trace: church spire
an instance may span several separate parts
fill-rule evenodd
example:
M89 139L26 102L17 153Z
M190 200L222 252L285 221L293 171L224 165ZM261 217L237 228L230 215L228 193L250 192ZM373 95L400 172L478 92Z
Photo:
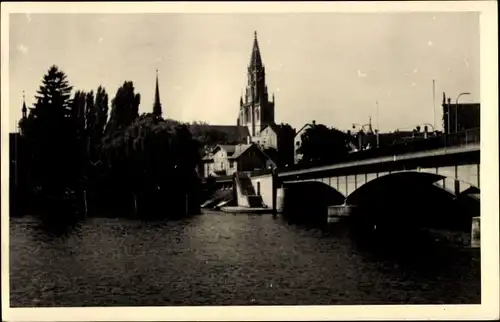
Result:
M252 53L249 67L258 69L262 67L262 60L259 46L257 38L257 33L258 32L254 31L254 39Z
M25 100L25 93L23 90L23 96L22 113L22 117L23 119L27 118L27 110Z
M153 114L158 117L161 117L162 115L162 107L160 101L159 89L158 76L158 69L156 69L156 83L155 96L153 110Z

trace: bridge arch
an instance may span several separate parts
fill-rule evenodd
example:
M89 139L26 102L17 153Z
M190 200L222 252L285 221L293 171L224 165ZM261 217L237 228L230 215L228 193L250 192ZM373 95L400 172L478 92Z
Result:
M376 177L357 186L355 190L347 194L347 199L349 203L355 203L360 194L374 187L373 185L378 185L385 183L398 184L404 186L408 183L415 184L422 184L427 185L431 184L442 189L443 190L456 197L468 194L478 194L480 190L476 186L469 182L437 173L432 173L427 171L409 170L403 170L383 174Z
M283 183L284 193L284 214L293 219L308 221L316 221L321 222L326 220L329 205L341 204L345 201L345 196L328 184L319 181L311 180L307 181L291 181Z
M388 221L400 224L409 224L413 226L444 226L452 222L457 228L470 228L470 221L472 216L479 216L479 199L468 198L467 193L480 190L468 183L447 177L441 174L417 171L399 171L380 176L361 185L347 196L347 203L358 206L357 214L362 219L373 221Z

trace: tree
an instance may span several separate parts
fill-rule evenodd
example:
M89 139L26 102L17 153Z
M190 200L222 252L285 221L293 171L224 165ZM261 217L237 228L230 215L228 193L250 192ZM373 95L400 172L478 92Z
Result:
M104 146L106 161L109 167L114 189L109 189L118 194L117 198L122 203L126 200L130 200L129 204L134 204L141 214L152 214L163 208L157 203L167 203L174 213L176 206L184 206L184 196L193 192L192 190L195 185L195 167L200 159L197 148L197 143L193 138L186 125L172 120L163 120L152 114L147 113L140 116L123 131L116 132L112 138L107 137Z
M77 105L74 105L70 97L72 89L64 72L54 65L49 68L48 72L44 75L36 96L36 102L24 127L26 131L23 131L29 149L30 161L31 185L45 197L62 198L68 189L74 189L77 183L78 169L74 165L78 163L79 146L77 140L77 131L75 125L75 121L79 115Z
M104 132L108 119L108 95L103 87L99 86L96 93L95 102L96 122L95 129L95 133L97 138L101 139L104 134Z
M211 126L207 123L203 122L194 122L187 125L194 139L199 142L199 147L205 147L210 148L215 146L219 144L235 144L238 142L232 142L230 141L227 133L219 130Z
M140 101L140 94L136 94L132 81L126 81L117 91L115 97L112 101L111 115L106 130L107 134L111 134L116 131L123 130L131 124L139 115L138 113Z
M97 113L96 112L95 106L94 95L93 91L90 92L86 94L85 103L85 127L88 133L89 132L93 132L96 126Z
M73 124L74 128L77 132L78 136L81 137L85 129L85 120L86 100L86 96L85 92L81 91L76 91L72 100L70 104L70 114Z
M165 120L152 114L137 115L141 96L134 91L133 82L125 82L117 91L108 122L108 95L102 85L98 88L95 97L93 92L76 91L71 98L71 89L64 73L52 66L45 76L37 96L37 102L27 118L22 120L22 140L28 144L27 153L22 153L31 182L26 186L40 192L43 200L52 200L51 205L66 204L67 196L72 195L71 201L81 202L88 193L100 208L109 201L112 209L130 211L133 204L143 214L155 213L165 202L173 213L181 214L186 205L186 196L196 196L199 183L195 167L200 162L199 144L190 131L190 126L174 120ZM58 212L68 217L73 211L48 211L58 220ZM124 208L118 209L121 204Z
M294 139L296 134L296 130L288 124L282 123L277 125L278 133L278 151L279 158L278 163L280 166L284 166L288 164L290 165L294 163Z
M50 119L51 121L68 116L69 112L69 106L72 87L68 84L67 77L64 72L60 70L57 66L54 65L49 68L48 73L43 76L42 83L37 91L35 107L34 111L35 111L37 117L44 121Z
M349 141L347 134L334 128L329 128L322 124L318 124L304 130L306 131L301 135L302 143L298 151L299 153L303 155L301 162L306 163L329 163L338 161L348 155L348 149L347 145Z

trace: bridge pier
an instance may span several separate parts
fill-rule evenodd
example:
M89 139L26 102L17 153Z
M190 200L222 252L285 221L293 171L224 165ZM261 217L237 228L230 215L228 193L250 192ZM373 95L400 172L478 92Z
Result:
M480 217L473 217L472 220L471 239L471 248L480 248Z
M352 205L348 205L346 201L343 205L339 205L329 206L328 208L327 219L327 223L335 223L340 222L345 220L352 215L352 211L356 208Z

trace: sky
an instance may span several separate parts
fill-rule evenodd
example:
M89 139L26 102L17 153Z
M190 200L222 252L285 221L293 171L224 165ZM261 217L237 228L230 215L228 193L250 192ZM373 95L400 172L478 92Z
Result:
M140 112L152 112L155 86L155 69L159 70L160 95L164 116L182 121L203 121L213 124L236 124L240 97L246 85L246 69L249 62L254 34L257 30L269 94L275 93L275 123L288 123L297 129L312 121L344 130L352 128L353 123L366 124L371 116L373 127L385 131L410 129L436 120L437 130L442 128L442 111L440 107L444 91L454 101L461 92L471 93L460 98L460 102L479 102L479 14L473 12L407 13L402 13L196 14L11 14L9 38L9 113L10 131L14 131L21 114L22 95L25 90L27 106L31 106L43 76L54 63L68 75L68 80L75 90L95 91L99 85L104 86L112 98L123 81L133 81L136 91L141 94ZM435 113L433 95L433 78L435 82Z

